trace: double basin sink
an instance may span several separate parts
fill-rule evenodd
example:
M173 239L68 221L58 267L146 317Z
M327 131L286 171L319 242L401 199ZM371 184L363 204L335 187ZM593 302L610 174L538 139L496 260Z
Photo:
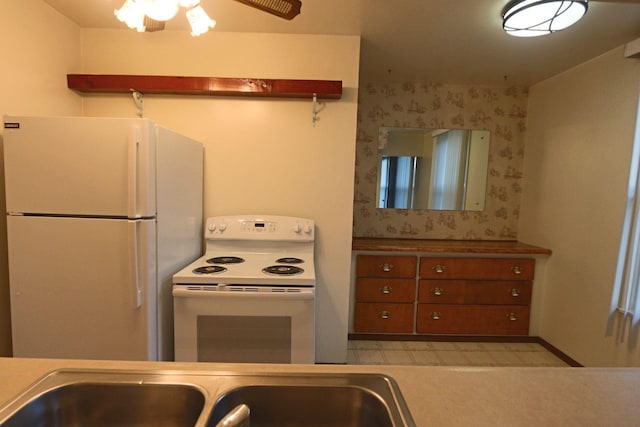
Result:
M0 411L0 427L38 427L115 426L212 427L294 427L353 427L357 426L378 427L411 427L415 426L397 384L389 376L374 374L275 374L164 370L142 371L112 370L59 370L51 373L37 382Z

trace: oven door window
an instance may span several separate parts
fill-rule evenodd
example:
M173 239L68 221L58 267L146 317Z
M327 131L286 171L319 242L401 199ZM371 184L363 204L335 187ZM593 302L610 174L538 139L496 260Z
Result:
M254 316L204 315L197 315L197 360L201 362L229 362L252 363L291 363L291 354L292 332L291 317Z

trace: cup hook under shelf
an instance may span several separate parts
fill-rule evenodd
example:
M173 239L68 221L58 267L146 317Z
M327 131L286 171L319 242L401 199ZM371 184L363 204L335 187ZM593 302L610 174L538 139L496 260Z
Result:
M143 117L143 94L140 92L134 89L129 89L131 90L134 103L137 109L137 116L141 118Z
M313 98L312 117L312 121L314 128L316 123L316 122L320 120L318 116L318 113L324 109L325 105L323 102L319 102L317 97L317 93L313 93Z

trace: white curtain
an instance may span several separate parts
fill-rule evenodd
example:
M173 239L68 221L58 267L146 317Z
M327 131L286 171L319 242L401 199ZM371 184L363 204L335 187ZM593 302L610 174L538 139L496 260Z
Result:
M640 297L639 293L640 273L640 125L640 115L636 123L635 137L632 155L626 208L620 246L619 255L607 329L607 336L615 333L619 341L628 340L629 348L635 348L638 342L640 331ZM640 105L638 110L640 114Z
M435 137L434 146L433 163L431 179L431 188L429 200L429 208L449 210L456 209L462 209L464 198L464 182L468 144L463 131L454 130L443 133Z
M411 208L411 196L413 192L413 157L405 156L399 156L397 160L396 189L395 203L394 208Z

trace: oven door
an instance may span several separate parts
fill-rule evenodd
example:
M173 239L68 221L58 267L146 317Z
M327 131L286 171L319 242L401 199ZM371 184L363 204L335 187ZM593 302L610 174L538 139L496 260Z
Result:
M175 361L270 363L315 363L315 290L311 288L291 288L232 286L207 286L173 285L174 307Z

